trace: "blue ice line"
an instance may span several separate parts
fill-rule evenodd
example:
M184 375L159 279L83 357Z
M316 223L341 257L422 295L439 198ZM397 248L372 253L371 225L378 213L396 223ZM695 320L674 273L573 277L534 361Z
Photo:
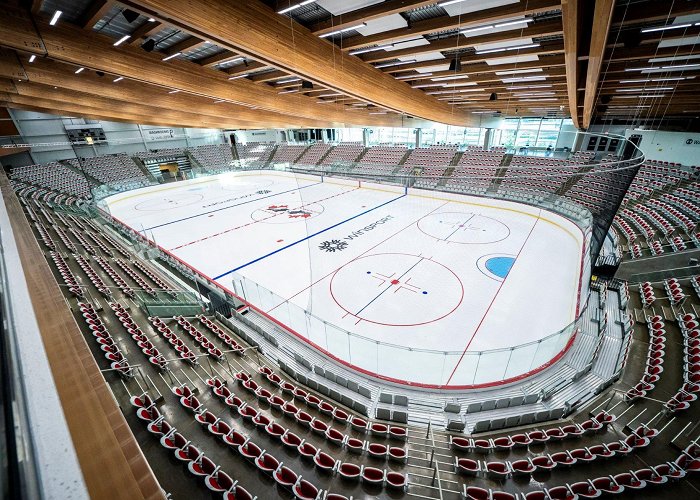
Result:
M299 187L278 193L274 193L269 195L258 198L253 199L240 203L220 208L190 216L144 229L143 231L146 231L158 228L197 217L215 212L243 205L248 203L265 199L271 197L287 193L293 191L299 190L316 185L323 183L318 181L317 183L306 185L308 186Z
M341 225L368 213L400 199L408 195L404 194L356 215L330 226L304 238L289 244L281 248L262 256L213 278L214 281L264 259L289 248L297 244L307 240Z

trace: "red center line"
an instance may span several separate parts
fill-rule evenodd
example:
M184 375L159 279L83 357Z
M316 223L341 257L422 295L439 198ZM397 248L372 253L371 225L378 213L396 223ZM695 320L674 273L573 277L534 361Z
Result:
M213 238L217 237L230 232L262 222L286 213L287 212L279 212L267 217L225 230L202 238L185 243L170 249L172 251ZM305 206L325 201L354 191L361 188L353 188L353 189L346 191L318 200L306 203L289 210L295 210L303 208Z
M465 348L449 377L445 385L449 385L450 382L463 359L467 351L482 325L488 314L507 279L510 275L517 260L524 248L540 218L539 213L538 216L516 256L512 266L508 273L499 286L490 303Z
M417 220L409 224L388 237L384 240L371 247L354 258L338 267L293 295L289 297L283 302L265 312L269 313L286 302L289 301L298 295L311 288L315 285L334 273L344 266L356 260L380 245L384 243L413 225L417 223ZM433 210L424 216L423 217L431 214L440 209L449 203L451 203L448 201Z

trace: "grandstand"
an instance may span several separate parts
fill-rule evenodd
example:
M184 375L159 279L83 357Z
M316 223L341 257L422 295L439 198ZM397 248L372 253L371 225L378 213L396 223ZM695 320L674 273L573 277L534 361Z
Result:
M2 492L6 498L290 499L567 500L604 497L696 498L700 489L700 187L697 37L700 9L694 2L511 0L490 1L276 0L185 2L56 0L7 3L0 18L4 87L0 109L0 317Z

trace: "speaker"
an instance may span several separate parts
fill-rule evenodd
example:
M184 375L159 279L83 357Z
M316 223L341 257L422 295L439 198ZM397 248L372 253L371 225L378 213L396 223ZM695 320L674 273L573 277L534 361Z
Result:
M449 67L449 71L452 71L461 72L462 70L461 60L457 57L451 61Z
M127 22L131 23L135 21L139 16L139 13L129 9L122 10L122 14L127 21Z
M497 94L495 93L491 93L489 97L489 101L493 101L497 100Z
M154 50L155 46L155 41L152 39L147 39L141 46L141 48L147 52L151 52Z
M100 71L96 71L96 75L100 77L102 77L106 74L104 72Z
M305 90L312 90L313 88L313 83L309 81L305 80L303 80L301 86L302 89Z
M600 100L601 104L606 105L610 103L611 97L610 95L602 95L600 98Z

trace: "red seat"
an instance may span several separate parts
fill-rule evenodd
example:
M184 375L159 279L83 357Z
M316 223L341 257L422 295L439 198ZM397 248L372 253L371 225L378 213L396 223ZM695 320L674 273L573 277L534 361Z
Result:
M314 457L314 462L317 467L321 470L325 472L333 472L336 467L336 460L328 454L320 450L319 449L317 453Z
M513 443L509 436L504 436L506 437L501 437L493 439L492 443L496 450L502 451L506 451L512 449Z
M185 444L182 448L175 450L175 455L179 460L186 461L191 461L198 458L203 454L193 445L189 444Z
M366 445L365 441L360 440L356 438L350 438L350 436L346 442L346 447L350 453L361 454L364 450Z
M231 426L224 421L219 419L218 421L209 425L208 428L209 432L214 435L222 438L227 435L232 431Z
M286 416L293 417L295 417L299 410L291 401L290 401L283 404L282 409Z
M389 459L394 461L401 462L406 462L408 457L405 449L401 447L397 447L391 446L393 447L389 447L388 454Z
M472 486L466 487L466 498L470 500L490 500L491 495L490 491L480 487Z
M601 491L595 488L591 483L586 481L582 481L570 485L571 492L581 498L596 498L601 495Z
M392 438L402 440L406 440L407 438L407 431L405 428L396 426L390 426L389 429L389 436Z
M481 468L479 462L471 459L465 458L455 458L455 467L456 471L462 474L470 476L475 476L480 472Z
M299 478L293 487L293 492L296 498L300 500L314 500L318 497L319 493L318 488L311 483L299 477Z
M384 435L388 434L388 426L384 424L376 422L374 422L370 424L370 432L375 435Z
M388 471L385 475L385 479L386 481L387 487L395 489L405 489L407 482L406 475L396 472L392 471Z
M227 434L221 437L223 441L230 446L238 448L247 442L248 438L242 434L235 430L230 430L232 431Z
M253 500L254 497L245 489L239 485L234 484L233 488L224 494L224 500Z
M596 455L592 454L588 449L584 448L580 448L569 451L569 454L578 461L585 462L591 462L596 459Z
M385 478L385 474L384 470L372 467L362 467L361 471L362 481L370 484L377 485L383 485Z
M297 449L300 455L304 458L314 458L318 452L317 448L310 444L311 443L303 442L297 447Z
M274 471L279 467L280 463L276 458L268 453L263 452L261 455L256 458L255 463L259 470L270 474Z
M645 488L647 484L645 478L638 476L636 473L627 472L621 473L614 476L615 481L620 485L629 490L640 490ZM646 469L647 473L642 474L643 476L646 475L649 477L653 477L654 473L651 469ZM663 478L665 483L667 478Z
M183 436L174 429L172 429L170 433L165 434L161 437L160 442L164 448L176 450L184 447L188 442Z
M280 397L276 395L271 395L268 399L268 403L270 404L272 408L278 409L282 409L281 408L284 403L284 400Z
M342 478L348 480L358 480L360 476L361 470L360 466L352 463L345 462L340 464L338 468L338 471Z
M327 429L325 433L326 439L330 442L336 445L341 446L346 439L346 435L342 433L336 429L331 427Z
M281 439L283 444L289 447L298 447L302 442L300 437L293 433L288 431L288 432L284 433Z
M219 419L211 412L207 410L202 412L195 415L195 420L201 424L205 426L215 423Z
M600 444L589 447L588 449L590 453L598 457L605 458L609 458L614 456L614 452L610 450L603 444Z
M465 451L469 451L471 448L471 440L467 438L460 437L450 436L450 442L453 447L458 450Z
M485 465L485 471L488 478L495 480L503 480L507 478L510 472L510 470L507 463L499 462L486 462Z
M285 433L286 429L280 425L275 422L271 422L265 427L265 431L272 437L279 438Z
M248 441L241 445L240 445L238 449L240 454L245 458L252 460L258 457L263 451L254 443L248 440Z
M525 459L511 461L510 465L513 476L527 476L533 473L537 469L529 460Z
M284 487L291 488L295 484L298 479L298 475L294 471L289 468L282 465L274 471L273 476L277 483Z
M211 459L203 455L201 455L198 459L190 461L188 464L188 470L193 474L197 476L208 476L216 472L218 468Z
M353 428L354 429L358 431L363 431L363 432L367 430L368 425L367 421L361 418L357 417L351 417L350 419L350 423Z
M617 483L615 479L611 477L599 477L591 481L593 487L594 487L602 493L600 494L613 495L620 494L626 490L624 486Z
M270 418L264 415L264 414L260 412L254 417L253 417L252 421L256 426L264 428L265 427L271 423L271 422Z
M246 404L239 407L238 412L241 417L247 420L253 420L258 414L258 410L251 406Z
M652 468L658 475L663 476L670 480L678 480L685 477L686 473L683 469L679 467L675 464L671 462L667 462L653 467Z
M337 407L336 407L334 411L333 412L333 416L334 420L342 422L346 422L349 418L349 414L343 410Z
M554 469L558 464L552 460L549 456L544 455L542 456L537 456L532 458L531 462L537 469L547 471Z
M550 455L551 460L560 465L565 466L569 466L573 465L577 462L576 458L572 457L568 452L564 451L562 452L558 452Z
M314 418L310 423L311 430L318 434L325 434L329 427L327 424L322 421L318 419Z
M314 419L313 418L310 414L302 410L300 410L295 414L295 419L301 424L305 426L309 426Z

